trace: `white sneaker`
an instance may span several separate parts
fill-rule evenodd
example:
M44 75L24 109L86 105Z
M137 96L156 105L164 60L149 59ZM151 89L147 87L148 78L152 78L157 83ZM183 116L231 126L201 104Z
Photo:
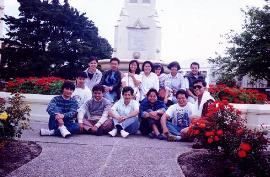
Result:
M54 132L54 130L45 129L41 128L43 129L40 129L40 135L43 136L49 136L54 135L55 130Z
M113 137L115 137L117 133L117 129L115 128L109 132L107 133Z
M120 133L123 138L125 138L130 134L124 130L121 130Z
M60 132L61 134L64 138L72 134L67 130L66 126L62 125L64 126L59 127Z

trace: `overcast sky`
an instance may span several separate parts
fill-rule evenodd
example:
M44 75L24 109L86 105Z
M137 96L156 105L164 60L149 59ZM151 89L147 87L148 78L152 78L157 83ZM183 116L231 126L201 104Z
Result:
M162 46L161 53L162 59L166 61L175 60L193 60L198 59L205 63L205 58L214 57L216 52L223 53L226 46L225 40L220 36L227 33L231 30L235 30L237 32L241 32L241 27L244 21L244 16L240 9L249 6L261 7L265 4L265 0L157 0L157 10L162 28ZM106 38L113 47L114 35L114 27L124 4L124 0L69 0L70 4L81 12L86 12L86 16L95 23L99 30L100 36ZM5 0L5 14L17 16L18 12L18 4L16 0Z

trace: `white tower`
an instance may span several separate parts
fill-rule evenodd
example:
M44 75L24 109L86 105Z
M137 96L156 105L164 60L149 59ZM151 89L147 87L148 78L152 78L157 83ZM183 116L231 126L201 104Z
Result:
M125 0L125 4L121 11L120 18L117 23L115 27L114 46L114 56L120 59L133 59L156 60L160 60L161 44L161 29L159 21L157 12L155 8L156 6L156 0Z

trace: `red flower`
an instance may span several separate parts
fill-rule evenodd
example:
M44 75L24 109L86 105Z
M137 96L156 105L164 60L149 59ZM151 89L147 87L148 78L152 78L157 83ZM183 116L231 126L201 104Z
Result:
M239 136L243 134L244 132L244 130L242 129L237 129L236 132L237 135Z
M214 140L217 141L219 141L219 137L218 136L214 136Z
M241 158L245 158L247 155L246 151L241 150L239 151L238 152L238 156Z
M214 139L213 141L213 138L208 138L207 142L210 144L213 143Z
M247 152L251 150L252 148L250 144L246 143L241 143L240 145L240 149Z
M206 124L204 123L202 123L200 124L199 125L200 128L205 128L206 126Z
M221 130L217 130L216 134L220 136L223 135L223 130L219 129Z
M201 132L198 130L194 130L193 133L195 135L197 135Z
M211 132L205 132L205 136L207 137L214 136L215 135L213 131L209 131Z

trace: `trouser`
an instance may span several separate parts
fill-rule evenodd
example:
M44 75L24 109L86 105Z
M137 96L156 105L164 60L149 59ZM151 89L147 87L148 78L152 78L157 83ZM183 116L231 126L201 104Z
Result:
M140 124L140 130L142 135L147 135L152 132L152 126L153 124L157 125L158 129L161 130L161 127L160 120L155 120L151 118L142 118ZM146 111L146 112L150 112L154 110L149 109L147 110Z
M172 122L168 121L167 120L166 125L168 129L170 131L168 132L174 135L179 136L182 134L180 133L182 129L186 128L185 127L181 127L177 125L172 124Z
M83 119L83 123L84 131L85 133L94 134L99 136L105 134L106 134L113 129L113 121L111 119L107 119L98 129L97 132L93 133L94 132L89 131L90 126L94 126L98 121L99 120L91 120Z
M120 123L119 124L118 120L114 119L113 120L115 126L118 125L120 125L123 129L124 130L130 134L136 134L138 130L139 126L139 124L138 117L131 117Z
M79 125L76 123L72 121L64 121L64 126L66 126L67 130L72 134L80 133L79 132ZM49 121L48 126L50 130L54 130L55 131L54 134L58 136L58 135L60 136L61 134L59 128L58 130L59 125L57 119L56 121L55 117L50 117Z

